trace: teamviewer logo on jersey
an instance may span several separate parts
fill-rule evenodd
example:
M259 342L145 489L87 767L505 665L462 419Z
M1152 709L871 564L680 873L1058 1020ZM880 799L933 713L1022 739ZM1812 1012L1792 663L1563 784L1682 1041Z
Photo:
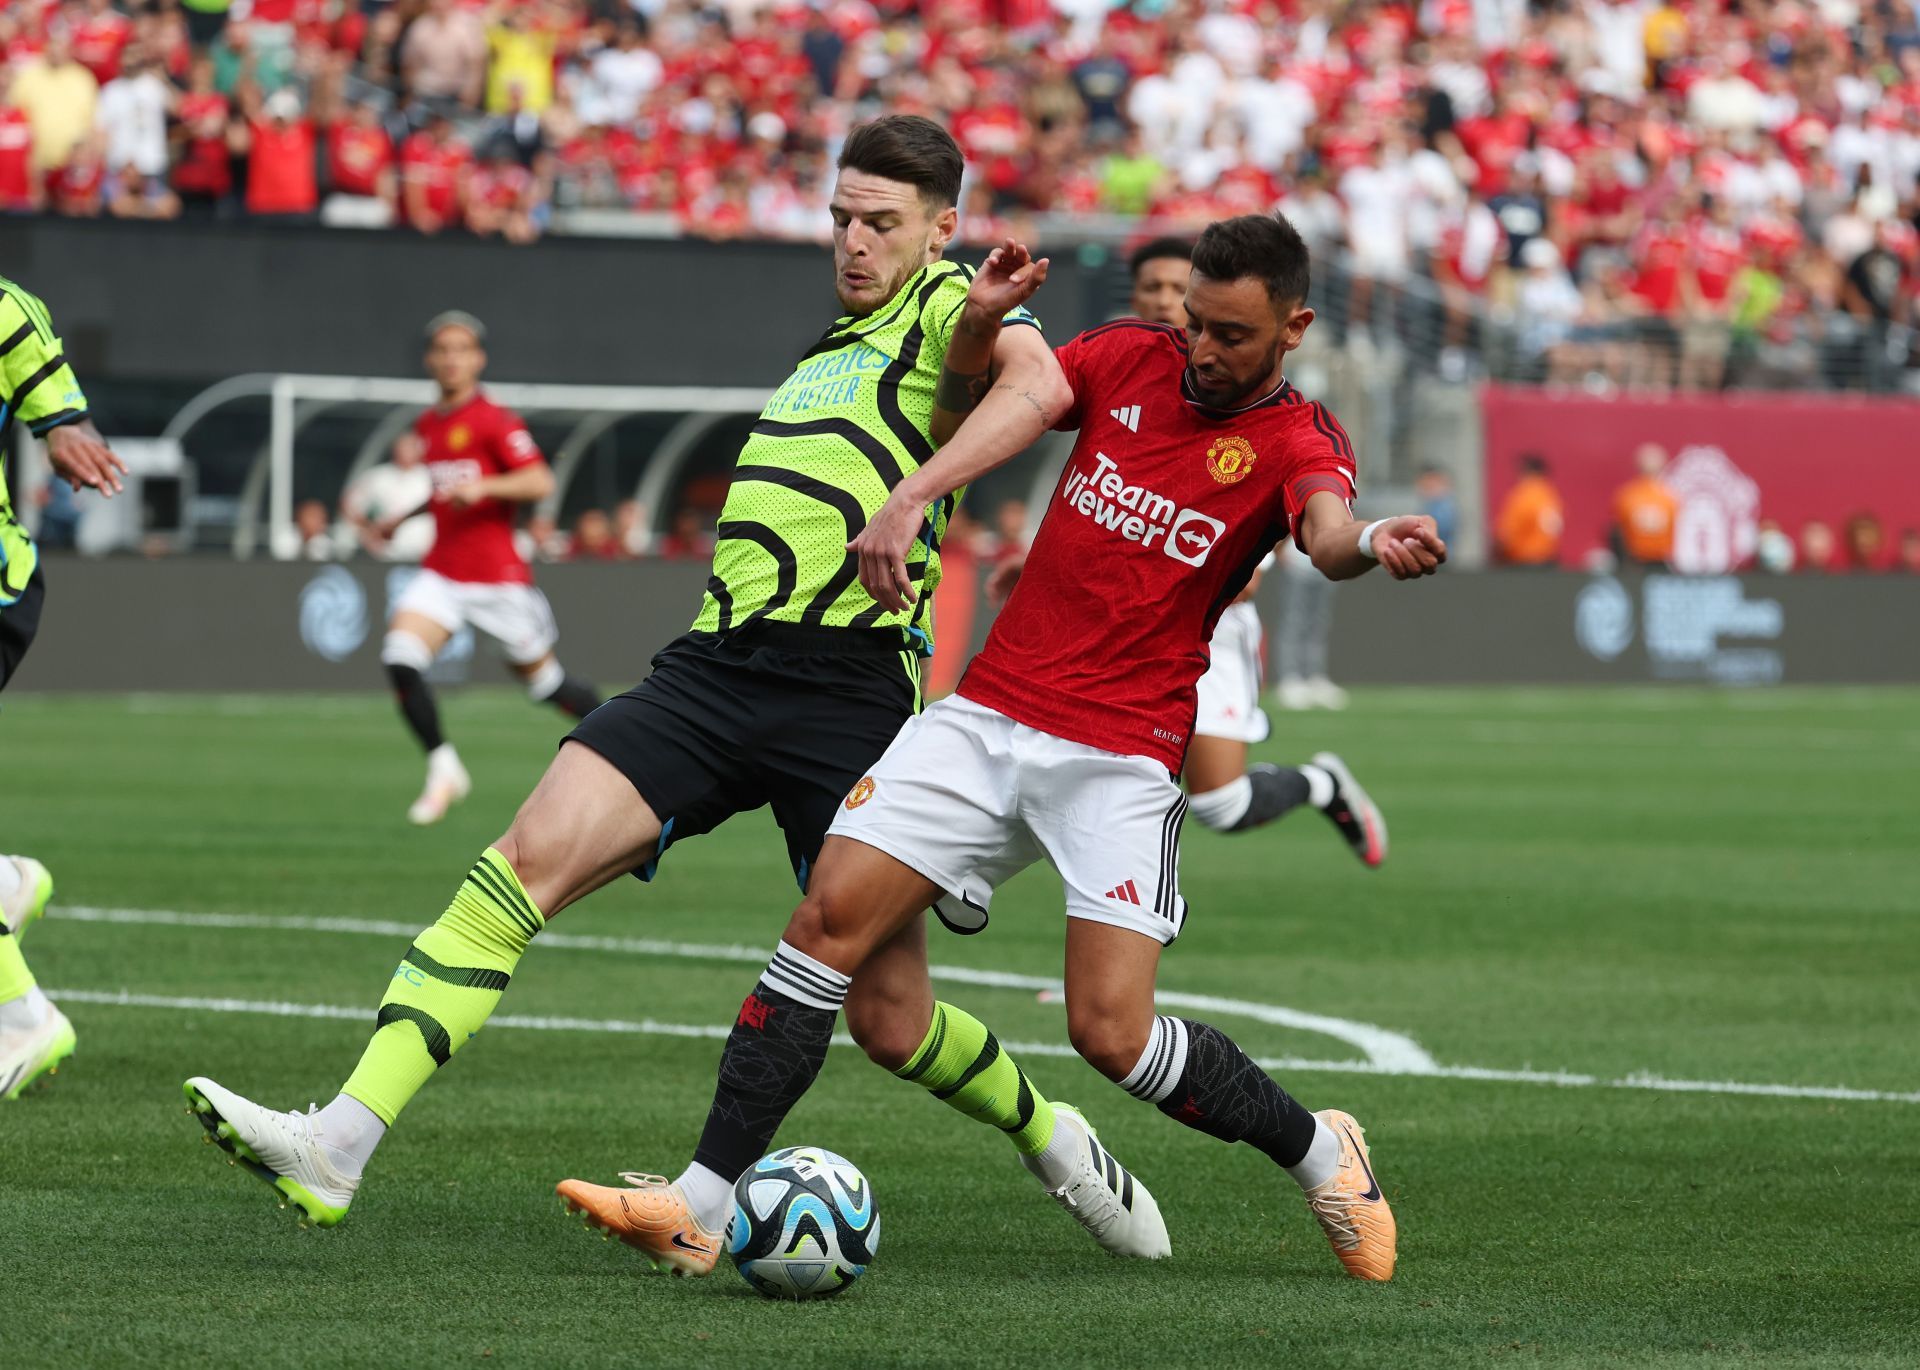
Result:
M1192 510L1183 509L1177 516L1164 545L1167 555L1177 560L1193 566L1201 566L1215 543L1224 532L1226 525L1221 521Z
M1226 530L1226 523L1193 510L1179 507L1174 501L1142 485L1128 483L1119 473L1118 464L1104 453L1095 453L1093 471L1076 466L1070 469L1057 497L1068 507L1129 542L1151 549L1157 543L1169 557L1191 566L1200 567Z

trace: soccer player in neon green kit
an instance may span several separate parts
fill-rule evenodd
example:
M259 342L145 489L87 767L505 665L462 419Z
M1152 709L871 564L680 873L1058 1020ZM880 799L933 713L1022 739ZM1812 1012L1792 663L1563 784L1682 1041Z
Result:
M120 491L125 465L110 451L89 419L87 402L68 363L43 302L11 281L0 277L0 433L16 418L45 442L52 469L76 489L94 488L109 496ZM16 1099L32 1081L52 1073L76 1049L73 1026L38 988L19 944L29 925L43 913L54 886L46 867L30 857L0 855L0 1101ZM9 683L37 633L46 588L36 546L14 516L4 470L0 466L0 691Z

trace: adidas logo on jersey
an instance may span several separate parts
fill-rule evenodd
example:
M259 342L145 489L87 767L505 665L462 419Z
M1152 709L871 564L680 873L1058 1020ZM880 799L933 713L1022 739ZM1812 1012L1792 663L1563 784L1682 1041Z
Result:
M1131 405L1111 410L1109 415L1118 421L1131 432L1137 433L1141 414L1141 407L1137 405Z
M1096 469L1090 474L1077 467L1071 469L1058 497L1070 508L1145 548L1158 543L1167 556L1191 566L1202 566L1214 545L1226 532L1226 523L1191 509L1180 508L1173 501L1142 486L1128 484L1120 478L1116 462L1103 453L1095 453Z
M1142 904L1134 881L1130 879L1105 894L1106 898L1139 906Z

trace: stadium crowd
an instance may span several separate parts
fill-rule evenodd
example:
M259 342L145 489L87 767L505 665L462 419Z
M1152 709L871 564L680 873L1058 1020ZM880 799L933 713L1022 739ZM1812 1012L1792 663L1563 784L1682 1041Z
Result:
M1321 251L1344 247L1350 325L1367 324L1413 288L1434 316L1443 371L1461 372L1484 317L1509 320L1506 373L1572 383L1596 379L1653 388L1755 384L1900 383L1920 309L1920 25L1913 0L1415 0L457 0L9 0L0 16L0 207L142 218L213 212L536 238L556 205L646 213L667 229L711 237L818 237L834 147L852 120L880 108L929 112L947 121L970 159L964 234L988 242L1012 228L1059 241L1071 226L1030 216L1078 216L1081 232L1176 229L1278 204Z

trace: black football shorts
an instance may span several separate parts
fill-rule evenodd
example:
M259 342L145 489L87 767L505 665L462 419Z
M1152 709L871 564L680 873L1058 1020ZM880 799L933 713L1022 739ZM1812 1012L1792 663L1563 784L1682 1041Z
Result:
M4 689L30 646L37 632L45 593L45 582L42 570L36 565L19 597L13 602L0 607L0 689Z
M802 890L837 807L920 707L920 659L903 645L897 632L776 623L760 620L725 634L689 631L654 656L651 673L641 684L596 708L565 739L590 747L624 773L659 818L664 828L654 859L632 873L648 881L669 845L711 831L732 815L770 805L786 840L790 860Z

